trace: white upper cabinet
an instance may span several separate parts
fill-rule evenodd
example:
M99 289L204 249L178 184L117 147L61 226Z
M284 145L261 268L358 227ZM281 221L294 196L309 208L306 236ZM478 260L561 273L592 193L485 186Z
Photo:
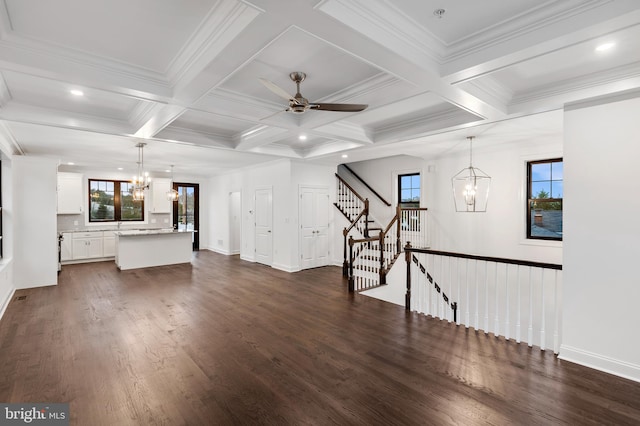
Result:
M81 214L84 210L83 183L83 175L78 173L59 172L57 175L57 214Z
M171 202L167 198L166 194L171 188L171 179L153 178L151 185L151 198L150 213L171 213Z

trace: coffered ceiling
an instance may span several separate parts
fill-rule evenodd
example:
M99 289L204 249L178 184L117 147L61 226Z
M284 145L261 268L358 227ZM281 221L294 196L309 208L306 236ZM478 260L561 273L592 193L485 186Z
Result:
M483 133L487 144L561 133L557 113L565 104L608 94L640 89L640 3L636 0L455 0L169 0L105 1L91 0L0 0L0 139L16 154L43 156L93 169L135 168L137 141L146 140L145 166L160 172L175 163L176 171L207 176L284 157L331 164L397 154L435 156L456 146L468 134ZM297 87L288 75L296 70L308 74L299 91L311 102L368 104L364 112L307 111L301 114L285 111L289 103L260 82L265 78L294 96ZM610 42L608 51L595 49Z

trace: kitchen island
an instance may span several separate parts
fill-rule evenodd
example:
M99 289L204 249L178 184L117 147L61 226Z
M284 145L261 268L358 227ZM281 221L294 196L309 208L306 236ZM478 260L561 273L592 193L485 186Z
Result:
M192 255L192 240L194 231L179 230L167 229L123 230L114 232L115 238L115 258L116 266L121 270L185 263L190 263Z

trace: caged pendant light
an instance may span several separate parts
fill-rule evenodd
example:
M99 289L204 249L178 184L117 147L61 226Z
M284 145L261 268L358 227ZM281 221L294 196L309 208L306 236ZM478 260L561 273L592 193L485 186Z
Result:
M177 201L179 197L179 195L178 191L173 188L174 176L173 171L174 165L171 165L171 187L166 193L166 197L168 201Z
M486 212L491 177L478 168L472 166L472 144L474 137L470 135L469 140L469 167L463 169L452 178L452 185L456 212Z
M135 146L138 148L137 175L133 177L132 182L133 186L132 190L133 200L136 201L140 201L144 200L144 191L149 188L151 180L148 173L144 171L143 154L143 149L146 143L139 143Z

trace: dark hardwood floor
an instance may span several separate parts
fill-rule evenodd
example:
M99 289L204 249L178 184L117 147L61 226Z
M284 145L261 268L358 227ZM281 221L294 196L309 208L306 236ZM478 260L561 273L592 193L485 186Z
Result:
M348 292L339 267L327 267L291 274L202 250L192 264L118 272L113 262L63 266L58 286L17 291L0 323L0 402L69 402L72 425L241 425L262 424L285 425L467 425L640 424L640 384L556 359L553 354L408 312L398 306Z

